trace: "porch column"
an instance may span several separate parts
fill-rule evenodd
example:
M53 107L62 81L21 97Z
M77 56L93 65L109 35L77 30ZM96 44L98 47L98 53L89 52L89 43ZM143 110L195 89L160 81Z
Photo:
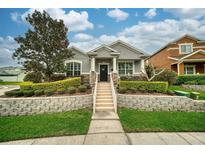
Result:
M141 59L141 71L144 72L145 72L145 70L144 59Z
M92 57L91 60L91 71L95 71L95 57Z
M177 66L178 75L184 75L184 63L182 62L183 63L178 63Z
M116 57L113 57L113 72L116 73L117 73L117 66Z

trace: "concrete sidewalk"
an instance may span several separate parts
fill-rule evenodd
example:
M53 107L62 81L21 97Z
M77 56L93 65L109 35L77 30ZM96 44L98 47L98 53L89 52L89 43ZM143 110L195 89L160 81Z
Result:
M194 132L188 133L190 132L168 133L125 133L120 123L118 115L112 112L98 112L92 116L92 120L90 125L89 130L87 135L66 136L58 137L53 137L33 139L15 141L0 143L0 144L11 145L18 145L22 144L31 145L39 145L37 144L46 145L85 145L83 144L90 145L121 145L119 144L128 145L198 145L205 144L205 133Z
M76 145L91 144L95 145L104 142L103 145L114 145L125 144L134 145L204 145L205 143L205 133L194 132L192 133L184 133L186 132L180 133L128 133L125 134L121 133L115 133L111 132L113 133L100 133L84 135L68 136L56 137L40 138L36 139L20 140L16 141L4 142L0 143L0 145Z

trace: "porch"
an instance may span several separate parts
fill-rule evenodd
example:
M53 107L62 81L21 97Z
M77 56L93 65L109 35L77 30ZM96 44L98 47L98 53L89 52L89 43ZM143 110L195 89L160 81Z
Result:
M173 64L171 65L171 69L176 72L177 72L178 75L190 75L201 74L205 74L205 60L201 60L199 61L184 61L179 63Z

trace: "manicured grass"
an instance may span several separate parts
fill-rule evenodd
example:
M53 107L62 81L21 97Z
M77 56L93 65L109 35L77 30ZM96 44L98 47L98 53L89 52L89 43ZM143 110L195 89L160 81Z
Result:
M199 92L200 93L199 98L201 100L205 100L205 91L198 91L184 88L180 86L169 86L168 90L172 91L177 90L179 90L189 92Z
M23 82L0 82L0 85L19 85Z
M200 132L204 132L205 130L205 113L199 112L153 112L139 111L134 109L120 108L118 111L119 116L123 127L126 132L190 132L195 131Z
M91 119L91 111L87 109L82 109L80 110L72 111L57 113L46 114L36 115L23 116L1 117L0 120L0 142L5 141L16 140L20 139L35 138L40 137L55 136L70 135L85 134L87 133Z

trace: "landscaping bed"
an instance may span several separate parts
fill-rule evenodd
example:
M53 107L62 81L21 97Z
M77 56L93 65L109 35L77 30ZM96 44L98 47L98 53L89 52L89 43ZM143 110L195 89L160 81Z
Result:
M25 139L31 138L48 137L52 136L73 135L86 134L88 130L91 119L92 112L88 109L80 109L82 110L69 111L67 112L55 113L36 115L20 116L0 117L0 142L7 141Z
M79 76L74 78L70 78L53 82L36 83L28 82L22 82L20 85L20 89L5 92L5 96L1 96L4 97L20 97L47 96L68 96L75 95L90 94L91 92L91 88L89 84L87 84L81 85Z
M118 111L119 116L123 127L126 132L205 132L205 113L203 112L168 112L164 111L154 112L141 111L134 109L123 108L119 108Z

